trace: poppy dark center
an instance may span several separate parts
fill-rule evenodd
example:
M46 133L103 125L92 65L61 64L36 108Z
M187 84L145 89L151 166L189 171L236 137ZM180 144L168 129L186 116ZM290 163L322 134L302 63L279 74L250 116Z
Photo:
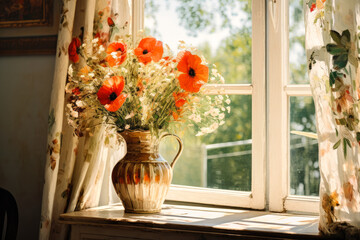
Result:
M195 77L196 73L195 75L195 70L191 68L190 67L188 74L190 75L188 76Z
M148 52L149 51L145 49L144 51L143 49L143 54L147 54Z
M116 93L114 92L112 92L109 97L110 101L114 101L117 97Z
M115 51L119 51L122 52L122 50L123 49L119 48Z

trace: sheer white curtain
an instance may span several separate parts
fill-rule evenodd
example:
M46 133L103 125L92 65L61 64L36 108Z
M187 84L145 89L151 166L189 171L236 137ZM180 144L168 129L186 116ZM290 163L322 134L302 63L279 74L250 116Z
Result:
M91 51L91 44L94 36L99 36L103 42L109 41L109 33L110 29L108 21L109 16L117 27L113 36L129 33L130 25L130 5L128 0L63 0L63 4L58 36L55 72L53 82L49 115L48 148L45 170L45 179L43 195L40 231L40 239L65 239L68 233L66 227L58 222L59 214L110 203L118 200L112 186L110 177L112 168L123 155L123 148L110 148L105 145L104 126L97 126L93 132L82 137L74 136L74 131L68 124L65 114L66 102L65 88L69 63L70 65L68 49L73 37L77 37L90 47L87 51ZM80 59L79 64L83 64Z
M304 2L306 33L305 39L311 88L315 103L319 144L319 162L321 175L320 192L320 217L319 230L325 234L336 234L347 239L360 239L360 195L359 191L360 185L360 102L360 73L359 56L360 0L308 0Z

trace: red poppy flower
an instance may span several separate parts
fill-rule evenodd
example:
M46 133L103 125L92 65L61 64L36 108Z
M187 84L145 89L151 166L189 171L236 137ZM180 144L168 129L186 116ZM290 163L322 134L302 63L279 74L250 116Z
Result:
M314 3L311 5L310 12L313 12L316 8L316 4Z
M114 42L109 45L106 51L107 55L106 60L111 67L120 65L125 61L127 54L127 45L120 42Z
M72 62L76 63L79 62L79 48L81 45L80 39L78 38L73 38L70 44L69 45L68 50L69 58Z
M168 66L171 62L176 63L177 61L177 59L175 58L171 58L168 56L161 58L166 61L162 64L166 65L164 66Z
M183 111L183 109L181 107L187 102L186 97L187 97L189 93L185 92L175 93L174 91L173 96L175 100L175 106L177 107L176 111L174 111L173 110L172 115L175 121L178 121Z
M191 92L197 92L199 91L201 86L206 83L208 79L209 73L208 67L202 64L201 63L201 59L199 56L191 54L188 50L186 52L181 55L183 55L177 67L180 72L184 72L177 78L179 79L180 87L186 91Z
M75 95L79 95L80 93L80 91L79 87L75 87L77 88L72 89L72 93Z
M167 62L169 62L175 60L169 57L170 56L166 56L162 58Z
M113 22L112 18L108 17L107 20L107 22L110 27L114 27L115 25L114 20Z
M176 111L175 113L173 110L172 115L175 121L178 121L180 116L178 112Z
M124 103L126 99L127 95L121 93L123 90L125 84L124 79L122 76L114 76L104 81L101 87L97 93L98 98L100 102L108 111L113 112L117 111Z
M162 58L163 53L163 49L162 42L158 41L154 38L150 37L146 38L143 38L140 42L138 46L134 51L135 55L138 57L139 61L145 64L145 65L152 61L157 62Z
M98 42L97 42L99 46L104 44L105 41L101 36L99 32L97 32L94 37L95 38L93 39L98 38Z
M173 93L173 96L175 100L175 106L178 108L180 108L187 102L186 97L187 97L189 93L185 92L180 92L182 93Z

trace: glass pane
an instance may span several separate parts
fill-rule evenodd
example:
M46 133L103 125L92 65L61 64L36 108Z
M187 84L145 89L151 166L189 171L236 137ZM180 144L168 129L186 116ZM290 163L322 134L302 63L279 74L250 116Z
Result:
M216 132L200 137L195 137L194 133L190 132L190 128L186 133L178 133L184 143L184 152L176 164L174 171L173 184L223 189L239 190L244 191L251 191L251 114L251 96L246 96L234 95L230 97L231 101L231 113L226 116L226 120L224 125L220 126ZM163 140L160 146L160 153L169 161L173 158L177 148L176 140L168 138Z
M290 78L290 84L308 84L309 82L307 71L307 62L305 48L305 32L303 8L303 0L290 0L289 3L289 54Z
M187 1L179 0L165 1L147 0L145 7L145 31L149 34L159 39L169 46L175 53L177 49L178 41L182 40L201 50L208 62L216 64L219 71L225 79L225 83L251 83L251 46L252 42L251 37L251 0L232 0L222 1L204 0L202 1L192 0Z
M290 194L295 195L318 196L319 192L320 176L318 158L318 146L317 139L305 136L308 132L316 133L315 118L315 110L312 97L307 96L305 97L290 97L290 176Z

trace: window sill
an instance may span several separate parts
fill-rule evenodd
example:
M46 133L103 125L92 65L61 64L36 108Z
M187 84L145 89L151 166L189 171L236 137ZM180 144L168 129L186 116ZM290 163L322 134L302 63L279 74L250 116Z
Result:
M60 215L60 223L72 225L72 239L110 239L120 237L127 239L185 239L189 237L189 239L250 239L318 239L322 238L318 234L318 216L308 215L288 214L249 210L240 210L217 208L165 204L160 214L131 214L125 213L123 207L119 204L114 205L104 206Z

